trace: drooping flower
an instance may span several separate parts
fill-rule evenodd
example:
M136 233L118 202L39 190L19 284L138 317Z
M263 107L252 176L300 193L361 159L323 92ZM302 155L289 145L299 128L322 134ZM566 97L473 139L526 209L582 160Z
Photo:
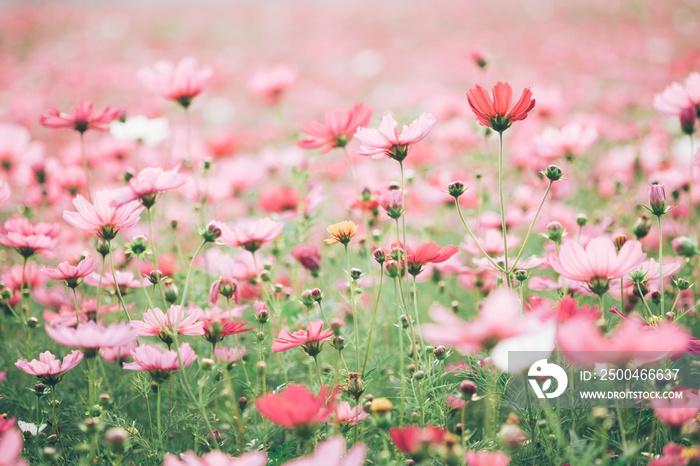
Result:
M367 452L366 448L362 443L357 443L350 449L346 452L346 446L345 439L340 436L335 436L320 443L311 455L293 460L289 462L284 463L284 466L364 466Z
M47 127L56 128L71 128L82 134L89 129L100 131L109 131L109 123L121 117L125 113L121 109L109 106L102 112L94 115L92 111L93 103L90 101L81 101L73 110L70 114L60 112L54 108L49 109L40 119L40 124Z
M25 359L19 359L15 364L16 367L26 373L37 377L44 383L52 386L59 382L67 371L77 366L83 358L83 353L75 350L68 355L64 357L62 361L58 359L49 351L40 354L39 360L35 359L29 362Z
M359 154L365 156L370 156L374 159L391 158L401 162L406 158L411 146L425 138L432 128L436 121L434 115L425 112L408 126L404 125L400 135L397 130L397 123L391 115L384 115L378 129L362 127L358 128L355 136L361 143Z
M271 242L280 235L284 227L284 222L276 222L267 217L262 219L251 219L240 221L230 228L224 224L222 229L221 242L231 247L241 247L253 253L266 244Z
M178 165L172 169L166 171L159 167L153 167L145 168L129 180L129 186L123 187L113 191L111 205L116 206L120 206L135 200L139 200L144 207L149 208L155 204L157 198L160 193L180 187L186 184L190 180L186 175L178 173L181 165Z
M622 278L639 266L645 260L646 256L639 241L629 240L623 245L621 249L617 252L613 241L605 237L599 237L591 240L584 249L577 241L569 241L562 246L558 256L550 257L550 262L555 271L566 278L586 283L593 293L602 295L608 291L610 281Z
M685 390L677 390L674 394L679 395L683 395L676 398L667 398L669 399L657 398L651 399L649 402L654 411L655 415L665 424L670 426L679 427L689 421L693 420L700 411L700 397L697 391Z
M329 397L329 390L328 386L323 386L317 396L310 392L304 385L290 384L279 393L269 392L256 400L256 406L263 417L277 424L289 429L303 427L326 422L334 410L337 396L337 390Z
M478 85L468 91L467 94L469 105L476 116L481 126L489 127L498 132L501 133L510 127L516 121L524 120L527 116L528 112L534 108L536 102L532 97L532 93L528 87L524 89L518 102L511 108L513 94L511 86L507 83L499 82L492 88L493 101L485 89Z
M465 454L466 464L468 466L507 466L510 462L512 458L499 451L488 452L490 451L469 451Z
M79 323L75 328L64 326L51 327L47 325L45 328L47 334L51 339L64 346L80 348L85 352L86 356L93 357L97 354L97 349L108 347L115 347L127 345L136 339L137 335L129 324L125 323L119 323L106 326L100 325L93 321L85 323Z
M131 363L123 363L123 368L127 370L135 370L148 372L156 382L160 383L168 378L173 371L180 370L180 365L178 359L178 352L175 350L162 351L159 347L148 345L140 345L132 351L131 355L134 361ZM186 367L193 363L197 359L197 355L188 343L183 343L179 348L180 357L182 364Z
M338 108L324 113L324 123L313 120L302 125L302 131L308 135L306 139L296 142L297 146L306 149L312 149L321 148L320 154L324 154L337 147L342 148L346 146L348 142L353 136L359 127L364 127L368 125L371 119L372 113L372 108L360 102L349 109L343 108Z
M57 280L63 280L68 287L75 288L82 283L82 279L91 274L97 269L98 265L92 258L86 257L75 266L70 265L70 263L66 261L59 264L57 268L46 266L42 266L41 271L50 278Z
M328 233L334 238L325 239L326 244L333 244L340 243L346 246L356 234L358 230L358 226L352 221L344 221L329 226L327 229Z
M131 228L137 223L144 208L138 201L132 201L118 207L111 206L112 196L109 190L101 190L96 193L94 199L94 205L89 202L81 195L77 195L72 202L78 212L64 211L63 217L67 222L76 227L97 235L108 242L114 239L120 230Z
M183 453L180 458L170 453L166 453L164 460L163 466L265 466L269 460L264 452L253 452L247 453L238 457L232 457L218 450L214 450L205 454L199 459L194 452L190 451Z
M194 335L204 335L204 322L199 321L200 313L197 309L191 310L188 315L185 307L178 305L172 305L165 313L159 308L148 309L144 314L143 321L133 320L130 323L139 336L156 336L164 342L169 345L173 342L175 334Z
M141 81L148 90L166 99L178 102L183 108L188 108L195 97L202 93L212 74L211 67L198 68L196 59L192 57L184 57L176 64L163 60L156 62L153 68L144 68L139 71L138 76Z
M281 352L301 346L307 354L313 357L317 355L322 350L322 343L331 339L333 335L333 329L322 330L323 321L310 321L306 330L298 330L291 334L283 328L280 332L278 338L273 340L272 348L273 352Z

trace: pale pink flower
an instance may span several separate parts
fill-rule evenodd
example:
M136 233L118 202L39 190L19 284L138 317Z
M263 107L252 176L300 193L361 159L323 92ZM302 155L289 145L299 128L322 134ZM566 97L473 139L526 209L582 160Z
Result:
M49 351L40 354L39 360L28 361L24 359L20 359L14 364L17 368L28 374L36 376L48 385L54 385L60 381L65 373L78 365L83 358L83 353L75 350L68 355L64 357L62 361L58 359Z
M360 102L360 104L355 104L351 109L339 108L324 113L324 123L313 120L302 125L302 131L308 135L306 139L296 142L297 146L306 149L312 149L321 148L320 153L324 154L336 147L345 147L347 143L353 136L359 127L364 127L369 124L372 114L372 108Z
M390 218L395 219L399 218L404 213L404 200L403 191L400 189L387 189L385 188L376 193L374 197L381 208Z
M246 354L246 350L243 346L242 348L236 347L227 347L217 346L214 351L214 354L217 360L223 363L228 365L232 365L237 362Z
M249 88L252 93L262 98L267 104L272 105L277 103L282 97L285 92L296 84L298 77L296 70L284 64L279 64L267 69L260 70L253 75L249 82Z
M0 123L0 170L11 176L17 175L21 172L17 170L25 165L22 162L39 159L43 159L43 148L40 142L31 142L31 136L29 131L26 127L14 124L6 123ZM8 192L10 188L5 185Z
M146 311L143 317L143 321L133 320L130 322L132 327L137 331L138 336L156 336L165 342L169 344L173 341L173 337L174 333L188 335L204 335L204 322L199 321L200 315L199 310L194 309L188 314L186 313L187 309L179 305L172 305L165 313L158 307Z
M679 117L683 111L690 107L695 107L700 104L700 73L694 71L686 79L683 84L675 82L665 88L662 92L655 95L653 102L654 108L665 116L670 117Z
M11 193L8 183L5 181L0 181L0 203L3 203L10 199Z
M231 228L223 224L221 242L232 247L241 247L251 252L255 252L264 245L274 240L282 231L285 223L272 221L269 217L261 219L248 219L240 221Z
M64 211L63 217L67 222L76 227L95 234L108 241L114 239L120 230L131 228L137 223L144 208L138 201L132 201L118 207L113 207L111 203L112 199L110 191L102 190L96 193L94 199L94 205L89 202L81 195L77 195L72 202L78 212Z
M50 108L40 119L40 124L53 128L71 128L81 133L83 133L89 129L100 131L108 131L110 122L121 117L125 113L121 109L109 106L102 112L94 115L92 111L93 103L90 101L81 101L73 110L70 114L60 112L54 108Z
M642 263L636 270L641 272L645 277L643 282L649 290L658 290L659 286L659 267L658 263L655 259L651 258ZM666 281L683 267L685 261L681 258L665 257L663 261L663 273ZM618 279L610 282L610 292L617 296L619 295L620 283ZM624 288L634 287L634 283L628 275L624 279L623 284Z
M124 295L129 288L139 288L150 284L147 279L137 280L132 272L126 271L114 270L114 277L113 277L111 272L106 271L101 281L101 287L106 288L110 288L115 286L114 278L116 278L116 285L119 286L121 293ZM100 275L96 273L92 273L85 278L85 284L96 287L100 286Z
M105 361L122 363L121 362L131 357L131 352L138 346L136 340L133 341L122 346L110 347L101 348L100 355Z
M163 60L156 62L153 68L142 68L137 75L141 81L148 90L169 100L176 101L185 108L189 107L193 98L202 93L212 74L211 67L198 68L196 59L192 57L184 57L175 66L170 62Z
M697 391L685 390L679 391L683 398L672 398L666 399L658 398L650 400L649 403L653 409L655 414L664 424L676 427L680 427L687 422L693 420L700 411L700 397Z
M425 112L408 126L404 125L400 135L397 130L397 123L393 117L388 114L383 117L378 129L362 127L358 128L355 136L361 144L359 155L370 156L374 159L391 158L401 162L405 159L411 146L426 137L432 128L436 121L433 115Z
M370 414L363 410L363 406L359 404L354 407L350 406L349 402L340 402L335 405L335 409L328 424L354 425L358 422L367 418Z
M592 239L587 245L585 249L576 241L569 241L562 246L558 256L550 257L550 262L555 271L567 279L577 280L588 284L590 290L596 294L601 295L608 291L610 280L620 279L641 265L646 256L639 241L631 240L626 242L617 253L614 242L605 236Z
M552 159L562 157L570 158L581 155L595 144L598 138L598 133L594 126L586 126L579 123L570 123L560 129L550 127L545 129L542 133L535 137L533 141L539 156L548 159Z
M57 268L46 266L42 266L41 271L50 278L57 280L63 280L68 287L73 288L77 287L82 281L82 279L91 274L97 269L98 265L92 258L86 257L75 266L70 265L70 263L66 261L59 264Z
M335 436L319 444L311 455L290 461L283 464L286 466L361 466L365 464L367 449L363 444L358 443L346 452L346 446L344 438L340 436Z
M51 339L64 346L81 348L90 356L96 354L99 348L117 347L126 345L134 341L137 337L137 335L128 323L119 323L106 326L100 325L93 321L85 323L79 323L77 327L57 326L58 327L45 326L46 333Z
M23 257L28 258L35 254L44 254L52 256L56 241L60 231L59 225L55 223L41 223L33 224L23 217L15 216L4 222L3 227L4 233L0 234L0 244L16 249Z
M507 466L512 458L499 451L488 452L490 451L483 451L468 451L465 456L466 462L466 466Z
M268 461L265 452L250 452L238 457L232 457L218 450L213 450L203 455L201 459L197 457L195 453L191 451L182 454L180 458L170 453L166 453L164 460L163 466L265 466Z
M283 328L280 332L278 338L274 339L272 345L273 352L280 352L302 346L307 353L311 356L316 356L321 350L322 343L330 340L333 336L333 330L329 329L323 331L323 321L313 321L308 324L307 330L299 330L291 334Z
M132 351L131 356L135 362L129 363L123 363L123 368L129 370L148 371L155 380L162 380L167 379L171 372L179 370L180 366L178 359L178 352L175 350L162 351L159 347L148 345L140 345ZM180 357L182 364L186 367L193 363L197 359L197 355L188 343L183 343L179 348Z
M139 200L144 207L149 208L153 206L156 201L157 197L160 193L180 187L189 182L189 177L183 174L178 173L181 165L178 165L172 169L165 171L161 168L157 167L152 167L146 168L129 180L129 186L120 188L112 192L112 198L111 205L116 206L120 206L135 200Z
M19 456L23 449L24 442L22 433L18 430L9 426L4 431L0 432L0 452L4 455L0 459L0 465L5 466L27 466L30 464Z

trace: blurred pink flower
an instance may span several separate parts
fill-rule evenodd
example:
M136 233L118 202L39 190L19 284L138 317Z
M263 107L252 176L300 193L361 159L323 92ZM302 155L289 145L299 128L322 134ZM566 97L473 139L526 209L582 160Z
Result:
M76 328L64 326L51 327L50 325L45 326L46 333L51 339L64 346L81 348L89 357L94 356L99 348L124 346L134 341L137 337L137 335L129 324L125 323L119 323L106 326L100 325L93 321L78 324Z
M53 255L53 250L56 245L56 239L60 232L60 226L56 223L41 223L33 224L23 217L15 216L4 222L3 227L4 232L0 234L0 244L4 245L17 250L23 257L28 258L35 254L45 254L51 256Z
M348 402L339 402L336 406L333 414L329 423L330 424L336 423L344 425L354 425L358 422L368 417L370 415L363 408L361 404L356 405L353 409Z
M696 415L700 412L700 397L697 391L685 390L677 390L672 393L680 396L676 398L671 398L667 399L661 398L656 398L649 401L649 403L653 409L655 414L664 424L676 427L680 427L687 422L695 419Z
M138 77L148 90L165 98L177 102L185 108L188 108L194 98L203 92L212 74L211 67L198 68L196 59L192 57L184 57L176 64L163 60L157 61L152 68L142 68L138 73Z
M52 386L59 382L65 373L78 365L83 358L83 353L75 350L68 355L64 357L62 361L58 359L49 351L40 354L39 360L28 361L24 359L19 359L15 364L16 367L26 373L37 377L47 384Z
M245 355L246 351L245 347L227 347L217 346L214 351L214 354L217 360L221 362L226 364L231 365L237 362Z
M176 371L180 369L180 365L178 359L178 352L175 350L162 351L159 347L144 344L139 346L132 351L131 355L134 361L131 363L123 363L123 368L129 370L148 371L156 381L161 381L167 379L172 371ZM180 357L182 364L186 367L193 363L197 359L197 355L188 343L183 343L179 349Z
M121 363L131 357L131 352L138 346L136 339L125 345L121 346L101 348L100 355L105 361Z
M224 337L235 334L244 333L255 329L251 327L246 327L248 321L237 321L228 319L234 313L229 311L223 311L219 308L215 307L210 309L205 313L199 314L204 325L203 329L205 339L214 344L222 340Z
M284 64L279 64L267 69L258 70L250 79L249 84L250 91L264 100L266 104L273 105L279 102L285 92L296 84L298 77L296 70Z
M397 219L405 212L403 191L400 189L392 189L384 188L377 192L374 196L378 204L387 215L392 219Z
M340 436L335 436L320 443L311 455L297 459L284 463L284 466L361 466L365 464L367 450L364 444L356 443L349 451L345 451L346 446L344 438Z
M425 112L408 126L404 125L400 136L397 131L397 123L391 115L384 115L378 129L362 127L358 128L354 136L360 141L361 145L359 155L370 156L374 159L391 158L401 162L405 159L411 146L426 137L432 128L436 121L433 115Z
M448 395L445 400L445 402L448 407L453 410L461 410L465 405L466 407L467 402L463 399L454 395Z
M502 234L500 230L492 229L487 229L481 238L477 238L484 251L491 256L499 256L504 254L504 243ZM474 255L482 256L481 252L477 245L470 236L465 236L465 242L460 245L462 249ZM518 245L521 241L519 237L514 236L507 234L507 242L509 250Z
M304 268L312 273L316 273L320 270L321 264L321 257L317 247L309 244L300 244L291 248L290 253Z
M281 233L284 227L284 223L280 222L275 222L268 218L261 219L250 219L239 221L231 228L225 225L223 226L222 231L221 242L231 247L241 247L251 252L255 252L267 243L271 242Z
M447 433L447 428L429 425L424 428L416 426L409 426L401 428L393 427L389 430L390 437L397 449L410 455L418 455L422 449L431 446L438 446L442 444Z
M64 211L63 217L67 222L76 227L95 234L108 241L114 239L120 230L131 228L137 223L144 208L138 201L132 201L118 207L111 206L112 196L109 190L101 190L94 195L94 205L89 202L81 195L77 195L72 202L78 212Z
M10 426L4 430L0 432L0 450L3 455L0 464L3 466L29 466L28 462L20 457L24 444L23 436L20 431Z
M244 454L238 457L232 457L218 450L213 450L203 455L201 459L197 457L195 453L191 451L183 453L180 458L170 453L166 453L164 460L163 466L265 466L268 461L266 453L257 451Z
M469 451L465 454L466 466L507 466L510 462L511 458L502 452L498 451L489 452L489 451Z
M100 131L108 131L110 122L119 118L124 114L123 110L109 106L102 113L94 114L92 112L93 105L91 101L81 101L73 110L70 114L63 113L53 108L49 109L40 119L40 124L53 128L71 128L81 133L83 133L89 129Z
M74 288L81 284L83 278L91 274L97 269L98 265L92 258L86 257L75 266L70 265L70 263L66 261L59 264L57 268L46 266L42 266L40 270L49 277L56 280L63 280L67 287Z
M693 71L685 80L683 84L675 82L666 87L662 92L655 95L653 102L654 108L665 116L670 117L680 117L683 111L690 107L695 107L700 105L700 73Z
M150 283L145 279L139 280L135 278L133 273L129 271L114 270L114 278L111 272L106 271L101 281L101 287L106 288L114 287L115 285L114 279L116 276L116 285L119 287L122 294L126 294L128 288L138 288L146 286ZM92 273L85 278L85 284L96 287L100 285L100 275L96 273Z
M200 311L196 309L192 310L189 314L186 314L187 309L179 305L172 305L165 313L159 308L148 309L144 314L143 321L133 320L129 323L137 332L138 336L156 336L169 345L172 343L174 334L195 335L202 335L205 333L204 328L204 322L199 321L200 315Z
M356 104L351 109L339 108L324 113L324 123L313 120L302 125L302 131L308 135L306 139L296 142L297 146L306 149L312 149L321 148L320 153L324 154L337 147L345 147L347 143L353 136L359 127L365 127L369 124L372 114L372 108L362 103Z
M512 87L507 83L499 82L492 88L493 101L485 89L478 85L471 89L467 93L468 101L481 126L489 127L498 132L501 132L509 128L513 122L524 120L527 116L528 112L534 108L536 102L532 97L532 93L528 87L524 89L518 102L511 109L512 97Z
M338 388L329 395L330 387L324 386L320 388L318 395L314 395L306 386L292 383L278 393L272 392L267 393L257 399L255 405L262 416L276 424L289 429L326 422L333 412L338 393Z
M189 182L189 176L178 173L181 165L178 165L172 169L165 171L159 167L152 167L146 168L141 171L135 176L129 180L129 186L124 187L117 189L112 192L112 199L110 205L115 206L120 206L135 200L139 200L144 207L149 208L153 206L159 193L180 187Z
M560 129L549 127L533 139L537 153L540 157L551 159L563 157L570 158L581 155L595 144L598 139L598 133L594 126L586 126L579 123L570 123Z
M330 340L333 336L333 330L329 329L323 331L323 321L313 321L308 324L307 330L298 330L291 334L286 329L282 329L279 334L278 338L274 339L272 345L273 352L280 352L302 346L309 356L316 356L321 350L322 342Z

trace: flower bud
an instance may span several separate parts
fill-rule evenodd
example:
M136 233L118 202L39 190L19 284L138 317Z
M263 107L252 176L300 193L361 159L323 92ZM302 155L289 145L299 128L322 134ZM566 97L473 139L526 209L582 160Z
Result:
M588 221L588 217L585 214L581 213L582 214L578 214L576 218L576 222L579 227L582 227L586 225Z
M41 396L44 394L46 387L47 386L42 383L41 383L34 385L34 391L36 395L40 397Z
M528 279L530 275L528 271L520 269L515 271L515 277L519 282L523 282Z
M124 429L120 427L112 427L105 432L105 439L108 443L115 444L122 444L126 442L129 437L129 433Z
M399 264L396 260L392 259L387 259L384 265L386 273L392 278L400 277L401 272L401 268Z
M141 235L136 235L138 236L133 237L131 241L127 246L128 251L133 255L140 257L147 251L148 247L148 242L145 236Z
M173 304L178 300L179 290L172 279L168 278L163 281L163 285L166 301L171 304Z
M627 241L627 236L623 234L619 234L621 235L617 235L614 239L614 244L617 250L618 252Z
M357 268L352 268L350 271L350 276L353 280L357 280L362 277L362 273L361 269Z
M212 432L214 435L214 439L215 439L217 443L221 441L221 436L218 431L219 430L214 429ZM212 443L212 436L210 432L208 435L207 433L206 439L208 443Z
M460 393L466 397L470 397L477 393L477 386L473 381L469 380L464 380L459 384L459 389Z
M109 242L108 242L103 239L99 239L95 247L96 251L104 258L110 251L110 247Z
M642 213L637 219L634 224L632 228L635 237L639 240L647 236L647 235L651 229L652 225L648 215Z
M32 316L27 319L27 326L30 328L37 328L39 324L39 320L35 317Z
M433 354L437 360L444 360L447 355L447 351L445 347L441 345L439 345L433 349Z
M557 244L560 244L562 239L565 234L566 230L562 226L560 222L556 221L551 221L547 226L547 237L551 240Z
M324 295L320 289L319 288L315 288L311 290L311 294L315 301L316 302L321 302L323 299Z
M400 322L403 329L404 329L408 328L409 324L409 319L405 314L400 316Z
M206 242L213 242L217 240L222 234L222 230L216 222L211 222L207 225L206 230L201 231L202 238Z
M261 331L256 333L256 337L258 341L264 341L266 336L264 332Z
M552 182L557 181L562 179L563 175L562 171L558 166L554 165L549 165L545 171L542 173Z
M245 397L241 397L240 399L239 397L238 404L240 409L243 410L247 407L248 403L248 399Z
M650 185L648 189L649 193L649 199L650 207L649 209L654 215L659 216L663 215L668 212L665 204L666 200L665 190L664 186L656 183Z
M452 181L447 187L446 191L448 194L456 199L465 193L467 189L462 181Z
M680 291L684 291L689 289L692 285L688 280L683 279L679 279L675 281L676 288L677 287Z
M151 284L156 285L162 280L163 276L162 272L157 269L153 269L149 274L147 278Z
M425 372L421 370L417 370L413 375L414 379L417 380L422 380L425 376Z
M335 336L340 335L341 328L345 325L342 319L338 318L334 318L330 323L330 327L334 334Z
M315 302L315 300L310 289L307 289L301 292L301 302L304 306L309 307L309 308L313 306Z
M695 240L688 237L677 237L672 241L672 245L675 252L679 255L688 259L700 254L700 251L697 244Z
M280 283L276 283L273 285L273 289L275 293L281 293L284 289L284 285Z
M341 351L344 349L345 345L345 339L341 336L336 336L332 341L333 346L337 351Z
M373 255L374 260L381 265L385 262L386 258L386 254L384 250L380 248L374 250Z
M508 417L507 421L501 426L498 436L505 447L511 448L515 448L522 445L526 439L526 434L518 427L519 419L515 414L511 413Z
M681 111L679 116L680 124L681 128L684 133L688 135L692 135L695 131L695 125L697 118L697 112L695 106L691 106L685 108Z
M365 389L365 384L360 373L350 372L347 377L345 386L343 388L346 393L357 401L361 396Z
M374 398L371 402L371 411L376 414L380 415L384 415L388 413L393 409L393 405L391 401L386 398Z

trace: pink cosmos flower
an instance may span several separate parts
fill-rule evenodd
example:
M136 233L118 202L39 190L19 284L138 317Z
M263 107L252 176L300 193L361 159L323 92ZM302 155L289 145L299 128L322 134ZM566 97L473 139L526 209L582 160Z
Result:
M675 82L668 86L660 93L655 95L653 102L654 108L665 116L670 117L679 117L684 110L690 107L695 107L700 105L700 73L694 71L686 79L683 84Z
M446 405L451 409L454 410L461 410L467 403L467 401L461 398L454 395L448 395L445 400Z
M466 466L507 466L510 462L511 458L500 451L495 451L491 452L487 451L469 451L465 454Z
M316 276L321 266L321 257L317 247L309 244L300 244L291 248L290 252L293 257L298 261L300 265Z
M647 466L686 466L693 460L700 459L700 455L695 447L686 447L670 442L663 449L663 455L660 457L649 462Z
M306 330L298 330L291 334L283 328L280 332L278 338L273 340L272 349L275 353L295 348L301 346L312 357L317 355L321 350L322 343L329 340L333 337L333 333L332 329L323 330L323 321L311 321L308 325Z
M116 276L116 286L118 286L122 295L126 294L129 288L139 288L150 284L147 279L137 280L132 272L126 271L115 270L114 277L112 276L111 272L107 271L101 281L101 287L106 288L113 288L115 285L114 279ZM100 286L100 275L96 273L92 273L85 278L85 284L96 287Z
M441 263L446 261L451 257L458 252L458 247L451 245L441 247L433 241L429 243L420 243L416 248L406 245L407 265L407 269L410 274L416 276L422 272L424 266L431 263ZM399 248L402 245L398 244Z
M262 452L250 452L238 457L232 457L218 450L213 450L203 455L201 459L197 457L195 453L191 451L182 454L181 459L171 453L166 453L164 460L163 466L265 466L268 461L266 454Z
M83 133L89 129L100 131L108 131L110 122L121 117L125 113L121 109L109 106L102 112L94 115L92 111L93 103L90 101L81 101L70 114L63 113L53 108L49 109L40 119L40 124L47 127L56 128L71 128L81 133Z
M180 365L178 359L178 352L175 350L162 351L159 347L148 345L140 345L132 351L131 355L134 361L131 363L123 363L123 368L127 370L148 371L155 381L162 381L167 379L172 371L180 370ZM186 367L193 363L197 359L197 355L188 343L183 343L179 349L180 357L182 364Z
M0 234L0 244L16 249L23 257L27 258L38 253L42 253L51 256L56 243L56 239L60 232L60 226L56 223L41 223L33 224L23 217L15 216L4 222L3 227L4 233Z
M3 455L0 464L3 466L27 466L30 464L20 457L24 444L23 435L18 429L14 428L14 417L10 421L5 421L1 431L0 429L0 450Z
M100 355L105 361L121 363L125 361L131 357L131 352L138 346L136 340L135 340L122 346L110 347L101 348Z
M172 169L165 172L161 167L150 167L141 171L135 176L129 180L129 186L124 187L113 191L111 205L116 206L120 206L135 200L139 200L144 207L149 208L153 206L156 201L158 194L170 190L180 187L189 182L189 178L186 175L178 173L181 165L178 165Z
M64 346L80 348L90 356L94 356L99 348L124 346L134 341L138 337L129 324L125 323L121 323L104 326L92 321L88 322L78 324L76 328L64 326L50 327L52 326L45 326L46 333L51 339Z
M354 425L358 422L368 417L370 414L363 410L363 406L359 404L352 408L348 402L341 402L336 405L335 410L328 424L332 424L336 423L344 425Z
M486 90L482 87L478 85L468 91L467 94L469 105L476 116L481 126L489 127L498 132L502 132L510 127L513 122L524 120L527 116L528 112L534 108L536 101L532 97L532 93L528 87L524 89L518 102L511 109L512 97L512 88L508 83L498 82L492 89L493 97L493 101Z
M587 126L577 123L570 123L560 129L550 127L545 129L542 133L534 138L536 149L539 156L548 159L553 159L561 157L565 157L569 159L582 154L595 144L598 138L598 133L594 126Z
M236 312L228 311L224 311L219 308L215 307L210 309L205 313L199 314L202 320L205 339L214 344L220 341L227 336L247 332L255 329L251 327L246 327L248 321L241 321L229 320L228 317L230 317ZM242 306L244 309L246 306Z
M392 441L399 450L410 455L419 455L424 450L431 447L436 447L442 444L447 431L445 428L430 425L423 428L413 426L409 426L402 428L392 427L389 432Z
M172 343L174 334L195 335L202 335L205 333L204 328L204 322L199 321L200 315L199 310L195 309L186 315L186 308L179 305L172 305L165 313L159 308L148 309L143 316L143 321L132 320L130 324L137 332L138 336L156 336L169 345Z
M321 148L320 154L324 154L337 147L345 147L347 143L353 136L359 127L365 127L369 124L372 114L372 108L362 103L354 105L351 109L339 108L324 113L324 123L313 120L302 125L302 131L310 137L296 142L297 146L306 149L312 149Z
M400 189L383 189L378 192L374 196L378 204L389 217L393 219L398 219L405 212L403 191Z
M601 295L608 291L610 280L620 279L641 265L646 256L639 241L629 240L623 246L617 253L613 241L605 237L593 238L587 245L585 250L577 241L569 241L562 246L558 256L550 257L550 262L555 271L565 278L587 283L591 291L596 294Z
M51 352L47 351L41 354L39 360L35 359L29 362L24 359L19 359L15 364L16 367L26 373L37 377L47 384L52 386L59 382L65 373L78 365L83 358L83 353L75 350L68 355L64 357L62 361L56 358Z
M4 203L8 200L10 199L11 193L8 183L5 181L0 181L0 203Z
M244 347L240 348L236 347L225 347L217 346L214 351L214 354L217 360L221 362L230 366L237 362L245 355L246 351Z
M676 427L680 427L687 422L693 420L700 411L700 397L696 391L686 390L675 392L682 395L682 398L671 398L667 399L657 398L649 401L656 415L664 424Z
M370 156L374 159L391 158L401 162L405 159L411 146L426 137L436 122L435 117L429 113L424 113L408 126L404 125L400 136L397 131L397 123L393 117L388 114L383 117L378 129L359 127L354 135L362 144L358 153L365 156Z
M77 195L72 202L78 212L64 211L63 217L67 222L76 227L97 235L107 241L114 239L120 230L131 228L137 223L144 208L138 201L132 201L118 207L111 206L112 196L108 190L101 190L94 195L94 205L89 202L81 195Z
M249 82L249 88L252 93L260 97L269 105L273 105L279 102L285 92L296 84L298 78L296 70L284 64L279 64L267 69L260 70L253 75Z
M240 297L238 285L235 279L239 277L237 273L239 267L236 261L226 254L222 254L216 257L216 270L220 272L220 277L212 283L209 296L211 304L216 304L220 294L238 304ZM257 277L257 271L252 276Z
M165 98L177 102L185 108L188 108L194 98L203 92L212 74L211 67L198 68L196 59L192 57L182 58L175 66L170 62L163 60L156 62L153 68L144 68L139 71L138 76L141 81L148 90Z
M323 386L317 396L311 393L304 385L291 384L278 393L270 392L257 399L255 404L261 415L274 423L289 429L326 422L334 410L338 391L334 391L329 397L329 390L328 386Z
M83 278L91 274L97 269L98 265L92 258L86 257L75 266L70 265L70 263L66 261L59 264L57 268L46 266L42 266L40 270L49 277L56 280L63 280L68 287L75 288L82 283Z
M221 242L231 247L241 247L253 253L276 238L282 231L284 227L284 223L280 222L275 222L268 218L261 219L249 219L238 222L234 227L230 228L224 224L222 231Z
M360 443L355 444L349 451L345 451L346 446L345 439L340 436L335 436L320 443L311 455L293 460L283 464L286 466L364 466L367 452L366 447Z

